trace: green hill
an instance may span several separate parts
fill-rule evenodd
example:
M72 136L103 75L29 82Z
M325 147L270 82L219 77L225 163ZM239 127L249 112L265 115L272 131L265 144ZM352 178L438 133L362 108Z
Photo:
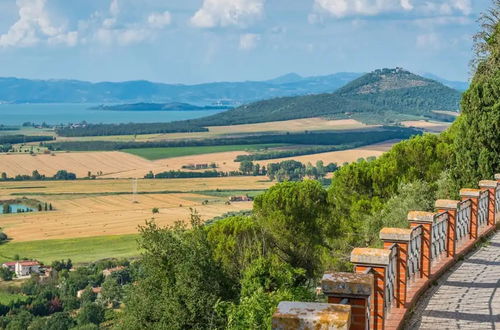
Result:
M348 84L334 93L278 98L256 102L208 117L192 121L206 126L265 122L322 116L338 118L345 118L352 117L364 121L384 123L393 122L414 117L434 118L438 117L432 110L443 110L458 111L461 93L436 81L418 76L402 69L381 69L364 75Z

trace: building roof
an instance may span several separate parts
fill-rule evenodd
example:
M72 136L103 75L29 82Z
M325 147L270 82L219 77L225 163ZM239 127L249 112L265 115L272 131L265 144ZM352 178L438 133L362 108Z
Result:
M18 263L22 266L27 266L25 267L32 266L38 266L41 264L37 261L29 260L25 260L23 261L19 261L7 262L3 263L3 265L9 267L13 267Z
M37 266L41 264L37 261L19 261L21 262L17 262L22 266Z

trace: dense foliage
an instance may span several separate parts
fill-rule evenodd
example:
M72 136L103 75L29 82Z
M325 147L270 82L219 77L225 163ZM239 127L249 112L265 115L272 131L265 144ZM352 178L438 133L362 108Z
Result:
M0 304L0 328L12 330L23 329L56 329L60 330L73 329L99 329L99 325L106 321L111 326L118 316L113 307L113 303L122 301L124 293L128 290L132 282L137 280L140 273L140 267L138 263L131 264L127 261L107 260L94 263L87 266L81 266L69 272L72 266L71 260L63 260L52 263L52 272L46 277L35 276L23 282L21 286L4 284L2 288L4 296L9 294L19 297L6 304ZM125 267L105 277L102 270L117 266ZM91 288L102 287L99 294L94 293ZM80 298L76 297L79 290L84 290ZM6 275L2 273L4 279L11 280Z
M500 26L498 22L500 18L500 1L495 0L495 5L482 19L484 30L476 36L478 56L476 64L476 73L469 88L462 99L463 113L452 129L456 135L454 140L455 154L456 161L453 170L453 178L461 185L472 186L477 180L487 177L493 173L500 173L500 44Z

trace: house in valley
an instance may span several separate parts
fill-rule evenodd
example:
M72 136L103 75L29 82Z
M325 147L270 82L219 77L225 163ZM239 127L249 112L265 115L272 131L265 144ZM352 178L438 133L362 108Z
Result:
M21 261L7 262L1 265L3 266L1 267L9 269L10 271L14 272L17 277L29 276L33 274L39 274L41 265L38 261L28 260L25 260Z

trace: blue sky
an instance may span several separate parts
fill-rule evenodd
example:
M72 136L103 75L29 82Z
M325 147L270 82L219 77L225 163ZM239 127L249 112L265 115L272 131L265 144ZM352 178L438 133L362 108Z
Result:
M290 72L306 75L320 75L338 72L366 72L377 68L401 66L417 73L428 72L453 80L467 80L469 76L468 64L472 56L472 35L479 29L475 19L491 4L491 0L70 0L0 0L0 76L12 76L32 78L68 78L95 81L117 81L139 79L173 83L195 83L216 81L264 80Z

